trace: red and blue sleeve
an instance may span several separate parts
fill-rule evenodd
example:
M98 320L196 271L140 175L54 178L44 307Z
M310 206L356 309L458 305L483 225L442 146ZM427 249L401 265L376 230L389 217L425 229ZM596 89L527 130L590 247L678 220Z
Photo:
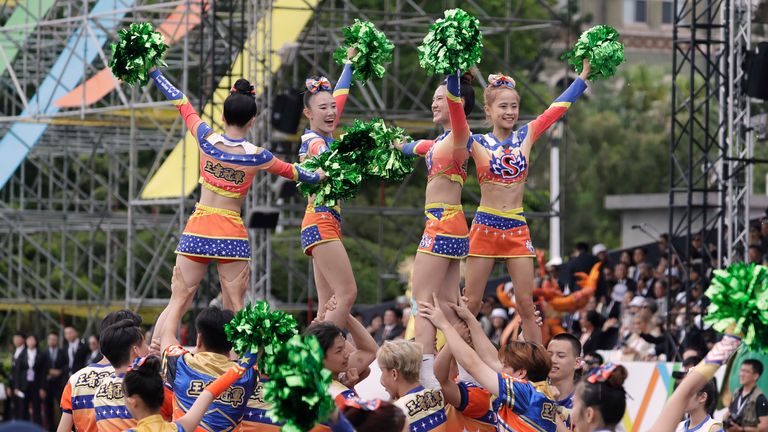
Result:
M457 70L457 74L448 75L446 84L447 94L446 94L448 105L452 137L454 147L465 147L470 137L468 125L461 97L460 86L460 80L461 72Z
M349 92L352 83L353 69L352 63L348 61L345 64L341 75L337 82L333 92L333 96L337 107L337 122L341 118L343 111Z
M486 415L490 406L490 394L482 388L474 386L467 386L466 383L458 383L461 398L460 405L456 408L464 415L471 418L480 418Z
M535 142L547 129L564 115L568 110L573 102L579 98L587 88L586 82L580 78L577 78L544 112L535 119L526 125L530 136L531 142Z
M149 73L159 91L169 100L174 104L179 111L188 129L201 141L201 132L206 131L204 137L211 130L209 126L204 123L185 95L168 81L166 77L161 73L158 68ZM205 127L197 128L201 124L205 125Z
M506 375L498 374L499 388L499 393L498 397L500 402L516 412L523 412L530 404L532 394L535 390L531 386L526 383L522 383Z
M329 149L326 141L320 138L318 138L311 141L308 146L307 155L313 157L319 155L323 153Z
M411 156L425 156L430 149L434 146L435 142L434 140L417 140L419 141L410 142L403 145L402 152L405 154Z
M263 169L270 173L275 174L290 180L314 184L320 182L320 177L318 173L311 171L307 171L297 164L291 164L283 161L273 155L272 153L265 149L260 155L265 159Z

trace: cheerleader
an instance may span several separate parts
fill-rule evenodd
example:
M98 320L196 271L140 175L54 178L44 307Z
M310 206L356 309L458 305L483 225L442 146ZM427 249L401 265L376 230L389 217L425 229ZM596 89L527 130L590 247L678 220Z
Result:
M304 253L312 258L314 275L318 296L318 315L326 315L326 319L341 327L346 327L346 320L356 299L357 289L350 261L341 239L341 207L314 206L314 197L310 197L301 226L301 240ZM336 86L332 93L330 81L324 77L311 77L306 80L306 91L303 98L304 108L303 112L309 121L309 127L301 137L302 141L299 152L300 161L322 154L329 149L329 144L334 141L333 133L342 114L352 81L353 69L351 61L347 60ZM335 311L325 311L325 305L334 294L338 305ZM347 59L353 58L357 52L353 47L347 50Z
M704 386L689 399L686 409L687 418L679 423L675 432L724 432L723 426L723 422L715 420L711 417L717 405L718 392L716 379L712 378Z
M552 103L548 109L534 120L517 130L513 130L519 115L520 98L515 88L515 80L499 73L488 76L488 84L484 91L484 108L487 120L493 125L493 131L483 135L474 135L471 153L476 166L478 179L481 189L481 200L470 229L469 252L466 273L466 294L469 299L470 311L478 313L485 285L497 259L503 259L514 285L517 310L521 316L525 340L541 343L541 333L535 323L532 295L534 272L530 258L535 258L535 253L522 205L526 180L528 175L530 153L534 143L547 129L566 113L570 106L587 89L586 81L590 71L589 63L585 59L583 72L566 91Z
M152 68L150 75L159 91L171 101L179 111L187 127L198 141L200 154L200 182L202 186L200 199L188 221L176 250L177 257L176 262L189 286L197 286L204 276L210 260L216 260L219 274L222 281L223 308L237 311L242 308L244 293L226 289L228 281L234 279L247 267L251 252L247 232L240 215L243 202L258 171L264 170L291 180L313 183L319 182L323 176L323 172L309 172L294 164L287 163L273 156L271 152L246 141L245 137L254 124L257 109L254 88L246 79L238 79L224 103L223 109L224 133L217 133L201 119L184 94L170 83L157 68Z
M575 392L571 418L577 432L613 432L623 417L626 409L626 393L623 387L623 383L627 377L627 371L623 366L609 364L603 366L577 385ZM652 429L660 432L664 429Z
M428 179L425 197L426 226L417 251L412 278L413 290L413 314L415 318L415 338L422 346L424 351L420 373L420 381L427 389L440 389L440 384L434 373L436 330L429 321L419 313L416 306L418 302L431 301L434 292L445 306L445 313L455 319L455 313L446 305L456 304L459 295L460 261L467 256L469 248L469 233L461 202L461 191L467 175L466 168L471 140L466 118L471 112L474 105L474 95L469 74L464 76L458 71L450 76L435 90L432 103L433 123L441 125L446 131L434 140L424 140L408 143L392 143L405 154L425 157L428 171Z

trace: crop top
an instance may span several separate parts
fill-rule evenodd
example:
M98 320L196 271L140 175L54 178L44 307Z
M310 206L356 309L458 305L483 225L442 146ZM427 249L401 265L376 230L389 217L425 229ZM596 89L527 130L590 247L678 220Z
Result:
M334 137L326 137L315 131L310 129L306 129L301 138L302 142L299 151L299 156L302 161L307 157L314 157L328 150L330 143L334 141ZM339 122L348 96L353 74L353 68L351 63L347 62L345 65L334 89L333 94L337 109L336 124Z
M446 81L446 93L452 130L446 131L434 140L422 140L408 143L403 146L403 153L410 155L416 155L425 157L428 170L428 182L438 176L446 176L452 181L463 185L467 175L467 162L473 141L470 134L460 95L460 72L449 76Z
M276 157L269 151L243 140L233 140L225 136L214 133L211 127L202 121L184 94L173 86L162 74L158 68L149 73L156 86L179 110L189 130L196 134L200 152L200 183L206 188L220 195L231 198L241 198L246 195L257 172L263 170L279 175L290 180L311 183L318 183L320 179L318 173L306 171L297 164L289 164ZM246 154L229 153L214 147L219 143L232 147L241 146L245 149Z
M577 78L544 112L535 119L512 133L507 139L501 141L491 133L473 135L472 155L477 170L478 180L481 185L487 182L491 183L507 185L526 182L529 167L528 158L531 146L547 129L565 114L570 107L583 93L588 88L584 80Z

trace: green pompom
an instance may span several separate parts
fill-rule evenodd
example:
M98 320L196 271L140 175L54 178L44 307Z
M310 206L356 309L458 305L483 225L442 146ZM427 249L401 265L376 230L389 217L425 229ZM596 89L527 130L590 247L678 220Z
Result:
M444 12L444 18L439 19L432 24L418 49L420 65L430 74L453 74L458 70L465 71L480 62L482 46L482 35L479 22L475 17L461 9L452 9Z
M365 175L385 181L400 181L413 172L413 163L414 157L408 156L404 154L399 150L393 147L392 142L407 142L412 140L405 132L402 128L394 127L387 128L383 120L377 119L373 119L369 124L369 135L374 141L376 145L368 154L366 158L367 162L364 169Z
M590 61L591 71L589 76L590 80L610 78L616 74L618 66L625 61L624 46L618 41L619 35L618 31L612 27L605 25L598 25L584 32L574 46L572 50L564 54L562 58L567 59L570 66L574 67L577 73L581 73L583 69L583 60L586 59Z
M334 53L334 58L338 64L344 64L347 59L347 48L354 47L358 53L351 59L354 71L353 78L358 81L365 82L372 78L383 78L385 71L385 65L391 62L394 46L382 31L377 30L372 22L364 22L356 19L351 26L343 28L344 42Z
M149 70L154 66L166 66L162 59L168 47L161 33L154 31L152 24L145 22L131 24L129 28L119 30L118 35L119 39L117 43L111 43L112 56L109 65L115 77L129 84L141 83L143 85L149 81Z
M244 308L237 312L231 321L224 325L228 340L233 343L233 348L237 354L241 356L246 353L256 353L261 348L263 352L259 360L260 368L263 368L263 360L270 357L277 346L285 342L298 333L297 324L293 316L280 310L271 311L268 302L260 301L253 305L249 304Z
M297 335L275 349L275 354L266 362L266 372L269 378L264 387L264 399L271 407L268 413L269 417L277 422L286 422L281 430L288 432L301 432L310 430L318 423L326 420L335 407L334 403L328 392L332 379L331 372L323 367L324 353L315 336L302 337Z
M341 201L354 198L359 189L363 179L361 167L348 157L336 149L327 151L313 158L307 160L300 165L305 169L311 171L322 169L326 175L326 179L320 183L310 184L302 182L298 183L298 191L305 196L314 196L314 203L318 206L335 206Z
M714 329L720 332L725 332L728 328L742 335L744 344L754 351L767 351L768 347L768 268L762 265L738 263L732 265L727 268L713 271L714 277L705 294L711 301L707 314L704 318L705 322L711 323Z

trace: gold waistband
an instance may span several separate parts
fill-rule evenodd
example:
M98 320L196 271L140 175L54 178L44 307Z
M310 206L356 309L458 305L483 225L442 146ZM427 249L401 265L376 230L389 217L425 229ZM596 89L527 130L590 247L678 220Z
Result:
M195 203L195 213L201 214L218 214L230 217L240 218L240 213L230 210L207 206L200 203Z

